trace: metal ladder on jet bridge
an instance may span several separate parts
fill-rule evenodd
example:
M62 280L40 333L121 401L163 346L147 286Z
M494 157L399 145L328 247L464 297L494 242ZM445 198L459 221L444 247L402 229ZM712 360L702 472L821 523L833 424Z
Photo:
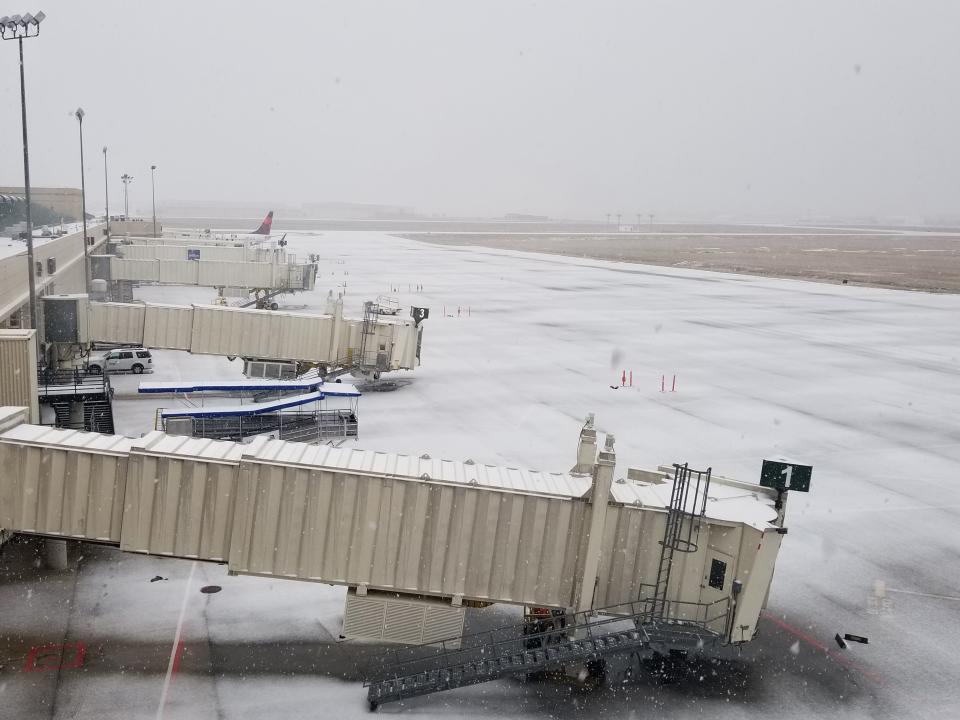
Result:
M687 553L696 551L699 534L700 520L705 514L711 471L711 467L703 471L692 470L685 464L674 464L674 478L661 547L661 552L656 581L651 599L651 612L654 620L664 620L671 604L668 600L669 585L675 552Z
M507 676L561 668L566 665L592 662L612 655L634 653L647 648L697 650L723 643L723 635L710 627L729 615L730 605L728 598L714 603L673 602L688 620L657 620L651 613L651 600L647 599L553 618L552 629L529 634L529 623L523 623L439 642L429 647L420 646L398 651L395 659L375 673L364 684L368 689L368 703L371 710L390 702L490 681ZM399 659L399 652L422 654L406 660Z

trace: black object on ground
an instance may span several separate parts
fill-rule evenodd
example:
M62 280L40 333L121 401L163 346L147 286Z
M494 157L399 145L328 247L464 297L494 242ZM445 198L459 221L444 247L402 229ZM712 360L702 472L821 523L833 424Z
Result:
M843 637L844 640L849 641L855 642L863 644L869 644L869 641L867 637L845 633Z
M200 591L201 593L210 594L219 593L222 589L222 587L217 585L209 585L201 587Z

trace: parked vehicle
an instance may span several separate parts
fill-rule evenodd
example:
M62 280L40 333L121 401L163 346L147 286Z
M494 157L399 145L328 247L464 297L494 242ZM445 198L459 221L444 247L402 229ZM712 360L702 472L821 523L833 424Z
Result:
M87 368L90 373L101 373L105 371L111 373L128 371L138 375L147 370L152 370L152 356L149 350L142 348L119 348L90 358Z

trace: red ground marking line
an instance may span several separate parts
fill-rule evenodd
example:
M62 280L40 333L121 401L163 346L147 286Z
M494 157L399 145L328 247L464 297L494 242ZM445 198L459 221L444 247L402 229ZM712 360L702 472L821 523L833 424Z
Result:
M867 678L880 685L884 685L885 681L879 676L867 670L839 654L811 636L765 610L761 615L799 639L820 650L836 662L858 672Z
M185 645L184 641L180 640L177 646L177 649L174 658L171 670L171 675L175 675L178 673L180 666Z

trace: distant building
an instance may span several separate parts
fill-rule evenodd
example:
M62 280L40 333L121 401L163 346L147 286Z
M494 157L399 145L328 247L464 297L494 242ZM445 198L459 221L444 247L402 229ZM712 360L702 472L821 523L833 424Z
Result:
M542 222L550 220L549 216L518 213L507 213L504 217L505 220L516 222Z
M49 218L55 218L57 222L62 218L64 222L76 222L81 220L82 210L82 195L80 189L72 188L55 188L31 187L31 206L42 208L48 211L48 218L38 222L35 220L35 225L53 222ZM0 195L25 196L24 187L0 186Z
M315 203L302 203L300 210L305 217L321 219L349 219L366 220L407 218L414 215L412 209L408 207L393 205L366 203L336 202L319 202Z

